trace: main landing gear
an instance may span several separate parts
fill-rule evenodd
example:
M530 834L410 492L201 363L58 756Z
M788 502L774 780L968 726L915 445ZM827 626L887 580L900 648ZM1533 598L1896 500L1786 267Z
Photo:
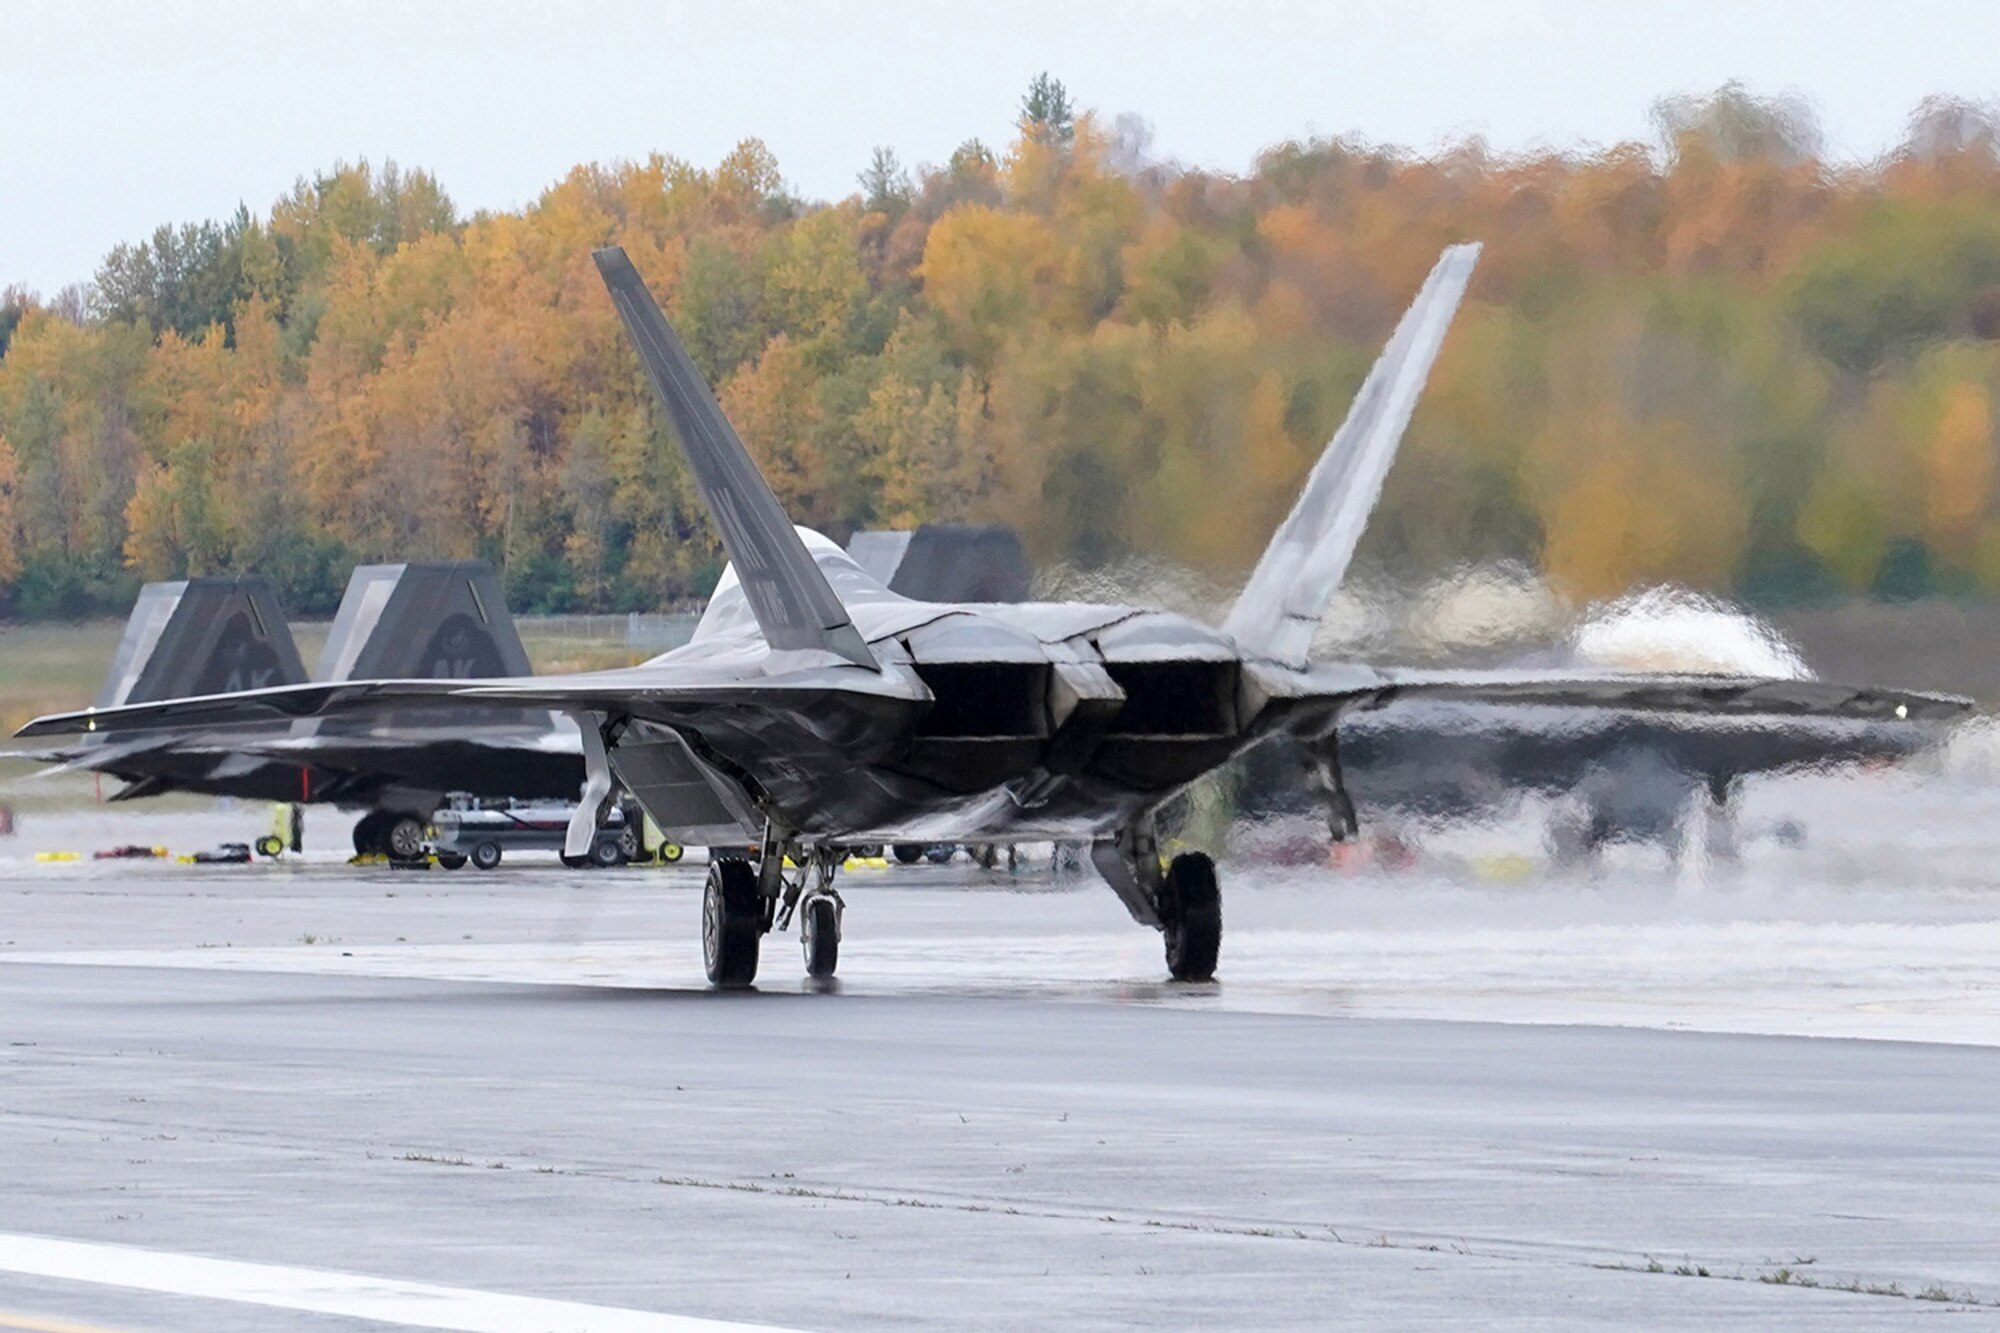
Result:
M427 839L427 821L412 815L386 810L373 810L363 816L354 827L351 839L357 856L380 855L395 861L412 862L422 860L426 853Z
M800 922L800 939L807 975L817 980L831 979L837 967L844 904L832 883L842 857L838 848L815 847L808 850L767 835L756 863L725 855L711 861L703 899L703 941L705 973L712 984L729 990L751 986L758 968L761 938L772 930L786 931L796 915ZM797 868L796 878L785 874L788 855Z
M1222 929L1219 884L1212 858L1201 852L1178 853L1163 869L1156 838L1149 828L1123 831L1117 838L1094 843L1091 858L1136 921L1161 930L1169 974L1175 982L1212 982L1218 960Z

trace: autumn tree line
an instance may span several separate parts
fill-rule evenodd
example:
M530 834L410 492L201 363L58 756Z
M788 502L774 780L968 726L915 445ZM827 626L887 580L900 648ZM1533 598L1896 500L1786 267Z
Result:
M857 527L972 520L1017 525L1039 558L1088 566L1142 554L1226 578L1253 561L1440 248L1478 238L1486 253L1362 548L1364 568L1411 579L1490 559L1523 561L1578 599L1669 581L1773 606L1837 597L2000 593L1994 397L2000 390L2000 117L1987 105L1937 98L1917 108L1901 147L1868 165L1827 161L1808 108L1730 88L1657 106L1658 142L1569 155L1500 156L1473 139L1430 157L1342 138L1282 143L1240 177L1155 160L1141 123L1077 112L1061 84L1043 77L1022 103L1016 138L910 171L881 148L848 199L801 201L755 139L708 168L667 156L576 168L522 211L463 215L428 173L358 163L301 182L266 213L163 228L108 255L91 283L45 300L15 289L0 304L0 609L25 618L123 610L138 580L256 570L300 613L329 610L354 562L482 555L501 567L518 610L651 609L699 598L720 571L720 552L589 258L593 247L622 244L648 279L793 516L840 539Z

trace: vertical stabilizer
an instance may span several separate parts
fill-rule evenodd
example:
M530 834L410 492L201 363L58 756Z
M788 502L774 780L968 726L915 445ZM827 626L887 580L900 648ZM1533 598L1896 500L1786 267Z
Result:
M269 585L263 578L247 577L203 577L147 585L141 591L94 704L99 708L302 683L307 679L290 628Z
M1030 599L1033 571L1018 533L1009 527L927 523L913 530L862 530L851 535L846 550L864 570L891 591L914 600L944 603L1014 603Z
M767 645L778 652L822 652L874 671L878 664L703 379L621 247L596 250L593 257L659 401L671 424Z
M1344 576L1421 391L1476 264L1480 246L1468 244L1446 248L1361 387L1347 417L1312 470L1299 499L1260 560L1222 627L1247 652L1302 666L1326 604Z
M534 674L493 568L485 560L359 566L353 571L313 676L323 682L376 679L491 678Z

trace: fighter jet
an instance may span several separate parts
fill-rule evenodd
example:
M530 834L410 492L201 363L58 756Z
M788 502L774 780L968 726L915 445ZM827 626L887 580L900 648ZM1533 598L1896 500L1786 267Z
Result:
M1162 931L1169 975L1193 983L1213 978L1223 931L1219 882L1211 857L1191 850L1162 863L1155 812L1186 785L1269 735L1290 734L1305 745L1334 831L1352 832L1355 816L1340 773L1337 726L1342 716L1406 697L1715 714L1819 714L1917 721L1957 716L1966 701L1944 696L1751 677L1560 672L1436 672L1309 660L1313 632L1346 567L1479 252L1468 244L1444 251L1220 628L1174 611L1088 603L985 604L918 601L892 593L828 538L793 526L625 252L600 249L594 258L731 560L690 642L637 668L562 676L477 681L391 680L301 685L47 717L23 729L33 735L268 717L376 716L410 708L549 708L578 719L588 778L568 851L586 851L601 806L620 782L676 842L716 845L757 841L762 855L711 861L701 910L705 970L717 986L749 986L757 972L761 937L797 917L808 974L830 976L837 963L843 905L832 881L848 843L1089 840L1094 864L1137 922Z
M545 712L490 707L477 715L406 710L376 719L279 719L268 713L246 722L85 736L83 743L31 756L66 768L110 774L124 783L108 799L127 801L178 791L364 810L354 830L354 849L408 860L423 855L424 828L447 791L490 797L574 799L582 784L581 748L573 726ZM321 682L390 677L469 678L531 674L529 662L491 566L482 561L368 565L354 570L314 674ZM142 588L94 707L100 710L307 681L289 625L268 583L259 577L196 577Z

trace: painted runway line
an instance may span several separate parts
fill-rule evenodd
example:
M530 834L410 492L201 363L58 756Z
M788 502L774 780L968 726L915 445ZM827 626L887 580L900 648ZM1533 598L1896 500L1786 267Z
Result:
M0 1233L0 1271L58 1280L257 1305L415 1327L481 1333L776 1333L770 1327L331 1271L235 1261L110 1244L80 1242L31 1235ZM16 1324L38 1329L52 1324Z

